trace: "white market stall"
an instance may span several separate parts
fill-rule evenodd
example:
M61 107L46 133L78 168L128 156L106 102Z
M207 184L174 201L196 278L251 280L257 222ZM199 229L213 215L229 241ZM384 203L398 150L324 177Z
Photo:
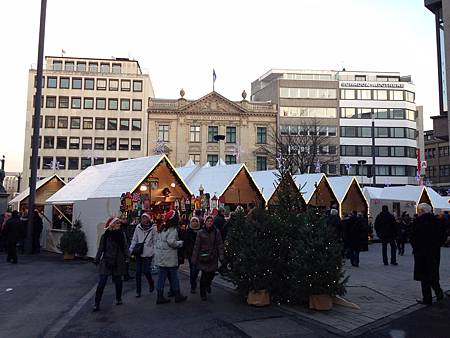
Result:
M328 208L334 204L338 204L337 198L325 174L321 173L315 173L311 174L302 174L293 176L294 181L302 194L307 204L318 207L324 209Z
M335 177L329 177L328 180L330 184L332 189L336 196L338 200L339 206L339 212L341 216L348 214L354 211L361 212L367 214L368 212L369 204L357 180L354 176L339 176Z

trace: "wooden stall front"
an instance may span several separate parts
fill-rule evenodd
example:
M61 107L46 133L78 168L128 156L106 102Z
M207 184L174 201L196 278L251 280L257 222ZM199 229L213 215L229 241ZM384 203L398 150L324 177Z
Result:
M240 205L246 207L251 205L260 206L264 204L264 200L263 196L256 185L244 165L227 186L224 191L221 195L224 204L229 206L233 210L236 206Z
M62 188L65 184L59 176L54 175L49 181L45 183L36 190L35 209L38 210L41 214L43 213L45 201ZM21 212L25 212L28 210L28 206L29 194L21 201L20 200L19 209Z
M306 209L306 202L303 197L303 196L296 185L291 175L287 175L282 179L286 180L286 184L289 186L291 196L295 196L300 199L301 207L302 211ZM267 202L267 206L270 208L272 206L276 206L278 203L278 196L281 184L281 181L270 198Z
M308 205L314 206L325 209L329 207L334 204L338 205L338 201L328 181L324 175L316 186L316 187L309 201Z
M354 211L360 212L364 214L368 214L368 204L366 199L363 193L355 179L351 183L340 205L340 212L342 216L350 213Z

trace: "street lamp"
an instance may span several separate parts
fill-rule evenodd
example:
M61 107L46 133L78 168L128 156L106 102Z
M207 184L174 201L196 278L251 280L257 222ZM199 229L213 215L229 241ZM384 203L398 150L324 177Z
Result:
M375 116L373 111L372 114L372 123L371 127L372 141L372 165L371 169L372 173L371 172L373 181L372 182L372 186L375 187L376 185L376 175L375 156L376 154L375 149L376 151L375 144Z

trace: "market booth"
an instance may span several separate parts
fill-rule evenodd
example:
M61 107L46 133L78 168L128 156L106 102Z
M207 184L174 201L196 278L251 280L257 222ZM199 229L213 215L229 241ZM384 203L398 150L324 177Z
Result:
M165 155L157 155L93 166L89 167L78 175L63 188L46 201L45 214L48 221L43 225L46 229L46 249L58 252L57 245L61 236L77 218L84 224L82 229L86 234L88 245L88 257L95 257L99 239L104 230L104 223L108 217L125 213L137 217L146 210L154 214L155 219L162 217L162 213L171 208L185 208L188 200L190 202L191 193Z
M266 206L270 207L277 204L277 193L280 183L279 170L267 170L265 171L255 171L250 174L262 193L266 202ZM296 194L301 200L302 208L306 208L306 204L305 200L300 192L291 176L287 175L285 178L292 190L292 193Z
M44 205L46 200L62 188L66 183L56 174L53 175L38 181L36 185L35 209L42 213L44 209ZM11 200L9 203L13 210L24 212L28 209L29 197L30 190L28 186L28 188Z
M354 211L360 212L364 214L368 214L368 208L369 204L357 180L354 176L340 176L338 177L329 177L328 180L335 195L338 201L339 205L339 212L341 216L348 214Z
M294 181L302 194L307 204L318 207L322 209L328 208L334 204L338 205L338 201L325 174L321 173L316 173L312 174L302 174L293 176Z

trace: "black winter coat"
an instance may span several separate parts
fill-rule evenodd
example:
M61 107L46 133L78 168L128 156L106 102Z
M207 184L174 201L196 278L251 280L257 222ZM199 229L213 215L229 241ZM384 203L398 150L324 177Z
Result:
M213 222L213 224L216 229L220 231L221 231L225 224L225 218L222 214L218 214L214 217Z
M345 235L347 246L349 249L360 251L361 247L362 228L362 224L358 219L356 216L353 216L346 220L345 229Z
M428 213L417 217L413 222L411 238L411 244L413 249L414 259L414 279L418 281L426 281L431 282L439 280L440 248L443 244L445 240L445 230L440 221L431 213Z
M7 243L16 243L23 238L23 230L22 223L20 219L16 217L13 217L6 221L6 222L4 226L3 233L3 235Z
M397 225L396 221L394 217L391 213L382 211L375 219L375 229L378 236L382 241L389 241L395 239L397 235Z
M337 239L342 240L343 236L342 231L342 226L340 217L337 215L330 215L332 214L328 215L326 220L327 224L328 225L332 227L334 229Z
M127 274L126 263L129 258L129 254L127 242L125 234L120 230L106 230L104 234L101 237L99 246L95 261L99 264L99 273L105 275L121 276Z

